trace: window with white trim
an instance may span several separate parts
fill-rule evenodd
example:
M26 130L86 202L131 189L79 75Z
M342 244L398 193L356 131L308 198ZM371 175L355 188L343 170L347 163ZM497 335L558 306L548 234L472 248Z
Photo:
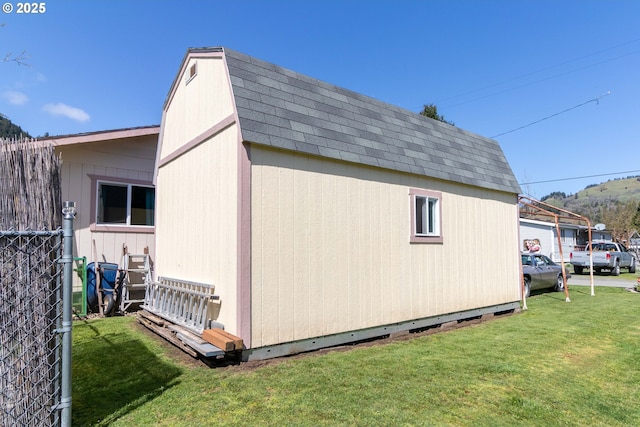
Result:
M96 224L101 225L144 226L154 226L155 192L154 188L150 186L101 181L97 181L97 210L96 208L97 219Z
M410 189L411 227L411 236L410 241L414 243L441 243L443 240L441 224L442 200L442 196L440 192L417 189Z
M415 230L417 236L435 236L439 235L438 222L439 224L438 209L439 199L430 197L420 196L415 196L416 218Z

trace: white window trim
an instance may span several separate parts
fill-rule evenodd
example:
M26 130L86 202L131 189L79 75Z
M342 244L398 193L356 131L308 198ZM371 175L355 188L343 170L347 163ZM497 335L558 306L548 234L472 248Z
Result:
M91 199L91 217L90 230L94 232L118 232L141 233L155 233L155 225L151 226L145 225L130 225L131 197L131 187L135 186L155 188L151 181L133 180L120 179L116 177L89 175L92 190ZM103 223L98 223L98 190L100 184L107 184L127 186L127 224Z
M413 188L409 189L410 203L410 243L443 243L442 222L442 192ZM423 198L427 201L432 200L436 200L435 212L434 231L431 233L417 233L416 202L417 198Z

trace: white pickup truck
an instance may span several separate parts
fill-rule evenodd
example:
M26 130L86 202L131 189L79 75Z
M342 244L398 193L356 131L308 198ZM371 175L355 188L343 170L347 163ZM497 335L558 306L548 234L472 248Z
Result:
M627 268L630 273L636 273L636 260L635 255L627 250L624 246L614 242L592 241L593 270L598 273L602 270L609 270L611 275L618 276L621 268ZM570 263L573 265L575 274L581 274L585 268L589 269L589 244L586 244L586 251L579 251L571 252L570 257Z

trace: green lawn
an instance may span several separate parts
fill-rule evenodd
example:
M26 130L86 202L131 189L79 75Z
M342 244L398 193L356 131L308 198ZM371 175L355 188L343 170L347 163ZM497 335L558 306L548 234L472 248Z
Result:
M170 359L155 339L139 332L132 317L75 321L73 333L73 426L103 425L118 426L403 426L640 426L640 323L637 318L640 295L615 288L597 288L593 298L586 288L572 287L570 303L564 303L564 293L540 293L528 299L528 311L451 331L367 347L354 346L348 351L310 354L300 358L282 359L251 370L236 366L215 369L182 364Z

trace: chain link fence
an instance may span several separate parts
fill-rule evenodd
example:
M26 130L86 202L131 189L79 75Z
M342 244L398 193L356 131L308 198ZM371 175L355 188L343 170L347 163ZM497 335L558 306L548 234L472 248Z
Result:
M0 427L27 426L58 426L67 427L71 425L71 369L73 222L76 210L74 202L61 202L61 160L53 145L19 137L10 139L0 138L0 245ZM23 231L19 230L57 230L53 231Z
M0 426L60 426L61 371L62 357L61 345L63 268L60 262L62 255L62 230L52 231L0 231Z

